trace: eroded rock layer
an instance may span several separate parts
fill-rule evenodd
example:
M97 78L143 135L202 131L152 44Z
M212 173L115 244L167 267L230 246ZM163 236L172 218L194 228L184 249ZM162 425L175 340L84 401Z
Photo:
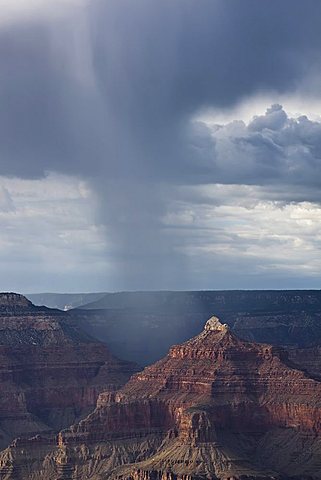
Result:
M195 480L306 479L321 479L321 383L297 368L284 350L265 344L250 343L239 339L214 316L206 324L203 332L185 343L172 347L165 358L131 377L127 384L115 392L100 393L95 411L71 428L61 431L54 447L50 438L39 437L23 445L13 444L0 457L0 476L2 480L36 480L49 478L55 480Z
M136 367L132 364L121 361L112 356L104 345L84 334L62 312L42 307L36 307L22 295L9 293L0 295L0 447L5 448L11 440L17 437L60 430L89 413L95 407L98 394L103 391L113 391L125 383Z

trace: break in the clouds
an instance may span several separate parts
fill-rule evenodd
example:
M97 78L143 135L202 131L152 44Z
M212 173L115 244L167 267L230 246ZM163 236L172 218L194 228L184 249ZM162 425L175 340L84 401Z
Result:
M93 221L96 198L82 179L58 175L50 175L43 179L34 180L0 177L0 221L1 225L0 246L1 277L0 290L41 291L50 289L59 290L65 287L72 291L87 290L89 285L96 290L108 277L108 263L105 255L107 246L103 226L95 225Z
M34 0L3 5L0 26L0 175L13 177L9 186L3 179L0 190L0 211L2 220L10 218L10 228L1 229L3 258L14 266L10 286L17 280L20 289L54 289L75 290L72 278L77 279L83 287L104 289L285 287L318 286L319 250L321 127L317 111L320 104L321 3L316 0L257 1L193 0L138 0L82 1L62 0L58 2ZM45 242L51 250L48 234L70 235L67 216L52 216L50 203L43 202L42 216L23 215L12 190L14 183L25 181L45 186L51 172L56 172L67 195L71 184L62 179L81 179L96 200L82 224L104 233L104 240L97 251L93 235L70 236L78 247L69 251L68 276L56 271L58 263L41 254ZM31 224L40 234L32 245L22 243L18 255L19 236L28 238ZM66 248L59 242L52 246L54 252L66 258ZM43 268L35 270L37 251ZM92 260L92 247L101 263ZM82 198L74 200L81 212Z

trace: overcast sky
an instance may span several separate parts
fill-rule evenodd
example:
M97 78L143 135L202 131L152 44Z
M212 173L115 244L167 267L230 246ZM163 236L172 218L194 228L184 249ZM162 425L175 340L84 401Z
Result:
M63 292L165 289L320 288L321 266L321 1L315 0L36 0L0 0L0 289L26 292L57 291Z

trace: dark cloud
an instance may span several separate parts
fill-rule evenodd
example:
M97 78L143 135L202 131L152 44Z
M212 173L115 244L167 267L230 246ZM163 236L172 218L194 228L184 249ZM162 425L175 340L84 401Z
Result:
M29 175L49 169L92 172L94 167L107 169L112 176L174 176L188 155L185 142L193 142L188 121L197 110L210 105L229 107L246 95L265 89L288 92L296 88L310 69L318 64L321 39L319 24L321 4L314 0L306 2L294 1L224 1L205 0L201 3L189 0L171 2L113 0L106 2L92 1L86 12L87 33L77 30L78 17L64 21L20 24L1 31L1 105L0 119L2 172ZM69 58L79 54L79 49L87 50L97 84L87 87L73 75L74 64Z
M266 115L255 119L248 126L239 124L219 128L215 134L204 124L192 122L193 115L210 106L228 109L244 98L262 91L287 93L310 87L309 95L317 95L308 79L319 75L321 39L320 19L321 5L317 0L256 1L196 0L159 1L141 0L111 0L107 2L93 0L82 13L83 29L79 28L79 16L31 21L0 30L0 159L0 174L34 178L50 171L82 175L89 180L102 200L97 222L105 223L108 238L114 246L115 275L124 276L124 287L148 287L156 270L161 278L158 285L178 284L181 277L188 274L188 266L178 248L175 234L164 228L162 220L176 197L178 185L210 183L286 183L319 186L320 125L305 118L290 120L280 106L273 106Z

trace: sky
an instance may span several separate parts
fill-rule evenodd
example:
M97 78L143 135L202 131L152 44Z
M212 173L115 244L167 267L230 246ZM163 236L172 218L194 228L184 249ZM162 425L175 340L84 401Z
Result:
M321 288L321 1L314 0L99 0L0 0L0 290L27 292L55 291L59 292L170 289L176 290Z

